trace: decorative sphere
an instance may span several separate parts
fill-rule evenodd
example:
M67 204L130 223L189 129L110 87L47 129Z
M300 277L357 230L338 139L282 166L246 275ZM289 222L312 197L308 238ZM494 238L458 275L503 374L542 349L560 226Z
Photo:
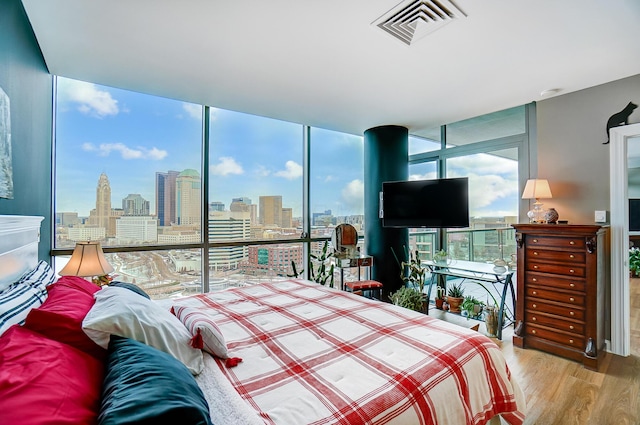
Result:
M556 208L550 208L544 213L544 218L547 223L556 223L559 217L558 212L554 209Z

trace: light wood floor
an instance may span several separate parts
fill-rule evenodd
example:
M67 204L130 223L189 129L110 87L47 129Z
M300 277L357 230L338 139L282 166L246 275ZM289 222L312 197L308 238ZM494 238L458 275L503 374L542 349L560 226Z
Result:
M533 349L521 349L512 345L513 326L504 330L502 341L495 340L501 348L512 371L525 394L528 409L525 425L629 425L640 424L640 278L631 280L631 347L632 355L627 358L607 353L602 366L598 372L587 370L581 364ZM475 323L468 320L469 328Z

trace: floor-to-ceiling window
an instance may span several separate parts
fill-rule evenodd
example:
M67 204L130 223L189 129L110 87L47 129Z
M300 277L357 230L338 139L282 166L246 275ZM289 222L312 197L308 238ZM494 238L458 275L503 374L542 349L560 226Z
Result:
M363 238L363 137L324 130L262 117L192 104L59 77L56 90L54 207L56 217L54 251L56 268L62 269L76 242L92 240L101 242L116 279L138 284L156 299L286 277L292 272L292 262L301 270L306 269L308 253L318 251L338 223L355 224Z
M427 131L420 137L414 136L410 138L409 174L411 179L469 177L469 199L470 227L466 229L410 229L410 244L412 249L418 249L423 258L432 258L434 250L444 249L454 258L476 261L511 260L511 254L515 254L515 235L511 224L517 223L520 204L519 188L528 175L528 154L529 138L528 117L534 105L526 105L451 124Z

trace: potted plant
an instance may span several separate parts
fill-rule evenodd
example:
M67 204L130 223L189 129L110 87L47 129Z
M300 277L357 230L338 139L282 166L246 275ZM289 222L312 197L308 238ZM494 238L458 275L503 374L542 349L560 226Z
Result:
M434 262L439 263L446 263L448 260L448 255L447 251L443 250L438 250L440 251L435 252L433 258Z
M419 312L423 310L423 295L420 291L419 293L416 288L404 286L395 292L390 295L391 302L396 305L410 309Z
M636 277L640 276L640 249L636 247L629 248L629 269L630 277Z
M445 288L441 286L437 286L436 288L435 307L439 309L443 309L443 305L445 300Z
M334 287L334 263L329 266L330 258L334 255L328 249L328 241L325 241L321 253L318 255L314 254L310 254L309 271L310 269L310 280L323 285L328 285L330 287ZM286 275L288 277L299 278L304 272L303 268L298 272L295 262L291 260L292 273Z
M478 318L482 311L484 304L483 302L472 296L465 296L463 301L460 307L463 313L469 318Z
M447 297L447 302L449 305L449 311L455 313L460 313L461 309L460 307L463 301L464 297L464 291L462 287L462 282L457 284L453 284L448 288Z

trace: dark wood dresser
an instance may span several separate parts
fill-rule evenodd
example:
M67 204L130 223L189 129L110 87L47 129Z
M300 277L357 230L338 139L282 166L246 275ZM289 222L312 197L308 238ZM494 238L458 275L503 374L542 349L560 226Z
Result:
M581 362L589 369L597 370L604 351L604 311L605 288L609 279L609 236L608 227L596 225L568 225L518 224L513 226L516 230L517 254L517 290L516 321L513 340L514 345L523 348L534 348Z

